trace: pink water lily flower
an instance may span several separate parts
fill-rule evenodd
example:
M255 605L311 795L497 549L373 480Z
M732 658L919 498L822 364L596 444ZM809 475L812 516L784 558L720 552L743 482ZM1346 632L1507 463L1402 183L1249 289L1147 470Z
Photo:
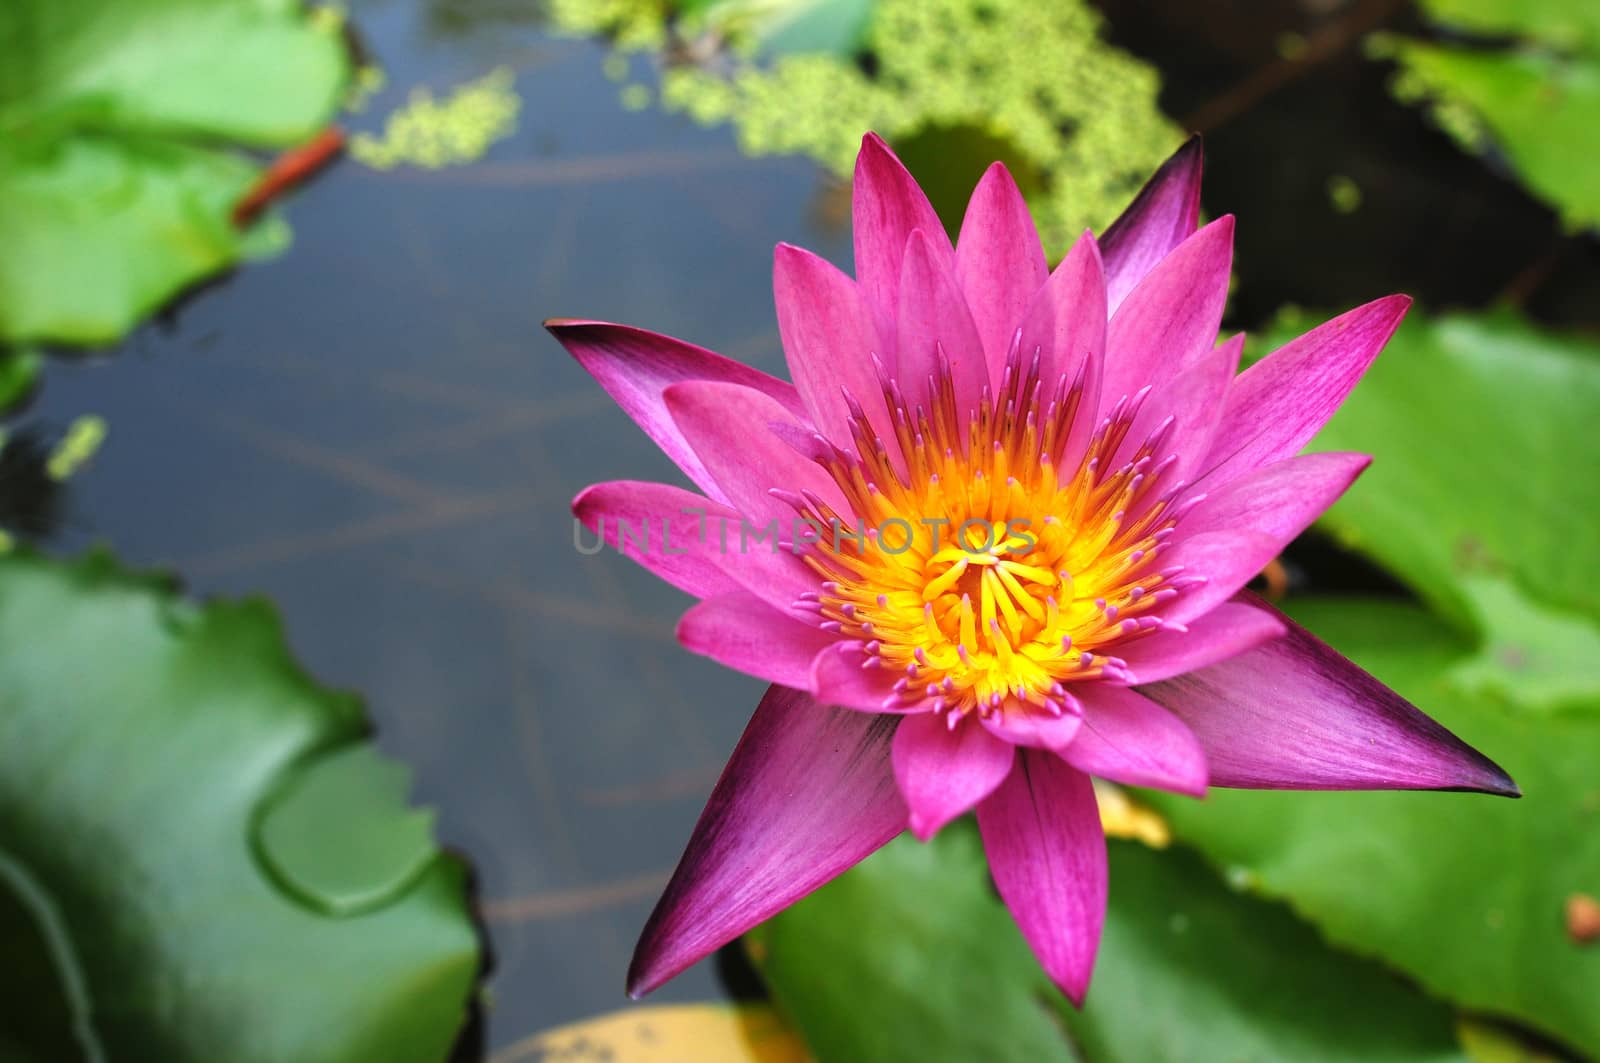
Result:
M1045 970L1072 1000L1084 999L1107 902L1107 852L1090 776L1199 796L1208 786L1299 789L1460 789L1515 796L1516 786L1497 766L1243 587L1348 487L1370 460L1362 454L1298 452L1335 411L1398 325L1410 300L1384 297L1323 324L1238 374L1243 336L1217 341L1230 274L1233 217L1197 228L1201 155L1197 140L1179 150L1100 239L1086 232L1052 272L1013 178L996 163L977 185L954 247L920 188L882 140L867 135L855 167L853 198L855 280L808 251L780 244L773 271L777 316L792 385L665 335L598 321L551 320L549 329L700 489L622 481L590 487L573 504L584 525L698 601L677 629L685 647L773 683L739 742L639 943L628 991L639 996L843 872L907 828L922 840L974 807L996 887Z

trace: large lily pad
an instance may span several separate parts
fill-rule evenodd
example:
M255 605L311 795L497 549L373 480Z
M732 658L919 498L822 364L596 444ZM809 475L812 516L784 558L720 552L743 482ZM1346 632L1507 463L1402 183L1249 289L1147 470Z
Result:
M434 1061L443 1057L461 1023L479 962L460 863L441 854L404 801L404 783L361 745L365 726L357 701L317 688L291 661L270 608L261 602L191 605L154 580L124 574L102 555L67 565L24 554L0 558L0 895L0 949L6 957L6 1005L0 1012L0 1054L57 1060L64 1038L79 1045L85 1058L258 1061Z
M0 345L38 340L90 345L109 342L186 286L227 267L255 248L282 241L282 229L243 234L231 223L232 208L260 174L258 162L227 149L227 142L258 148L290 145L315 133L336 108L349 63L337 26L310 18L291 0L9 0L0 11L0 229Z
M1380 957L1418 978L1427 988L1468 1008L1521 1021L1588 1054L1600 1054L1600 950L1572 940L1562 915L1569 895L1600 889L1600 712L1534 713L1464 691L1449 677L1473 654L1473 644L1407 603L1330 600L1303 603L1293 611L1312 629L1506 767L1527 796L1519 802L1470 795L1415 793L1262 793L1217 790L1203 803L1152 796L1167 814L1176 836L1200 847L1235 878L1272 897L1286 899L1337 945Z
M1600 408L1600 346L1540 331L1511 315L1412 315L1312 447L1372 452L1375 463L1325 518L1325 525L1347 544L1383 564L1462 630L1491 634L1496 626L1521 619L1484 598L1481 580L1496 580L1542 607L1600 622L1600 478L1600 434L1592 430L1595 411Z
M1232 892L1192 854L1111 842L1111 907L1086 1010L1075 1013L1044 976L990 885L978 836L969 822L960 822L924 846L904 836L841 878L772 920L752 937L751 949L779 1003L796 1022L821 1060L1046 1060L1075 1058L1151 1063L1167 1060L1451 1060L1463 1058L1455 1042L1450 1011L1371 963L1331 952L1310 928L1281 907Z

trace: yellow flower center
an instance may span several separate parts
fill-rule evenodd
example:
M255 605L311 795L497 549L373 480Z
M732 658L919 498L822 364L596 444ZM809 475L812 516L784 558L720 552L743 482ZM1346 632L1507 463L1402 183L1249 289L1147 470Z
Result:
M1161 569L1158 559L1178 517L1177 487L1163 482L1171 462L1158 460L1171 420L1134 446L1126 437L1147 392L1124 399L1090 432L1072 433L1086 397L1084 379L1040 381L1037 360L1024 372L1014 351L1003 384L962 420L947 373L935 385L931 408L911 410L894 382L885 382L885 394L904 464L897 464L858 408L853 420L857 454L834 448L826 465L856 517L846 520L813 495L804 514L827 530L806 560L824 579L818 598L824 625L862 643L869 664L900 673L887 708L906 707L927 699L935 711L989 714L1012 701L1058 715L1074 704L1067 683L1120 676L1126 665L1107 649L1162 627L1152 610L1186 585L1176 569Z

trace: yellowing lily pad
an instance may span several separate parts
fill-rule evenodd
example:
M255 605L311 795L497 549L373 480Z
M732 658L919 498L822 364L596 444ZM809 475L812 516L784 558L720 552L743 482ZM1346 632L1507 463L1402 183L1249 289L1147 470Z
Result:
M806 1063L811 1058L802 1041L769 1006L758 1004L731 1005L695 1004L634 1007L559 1027L515 1043L494 1056L496 1063L551 1063L562 1060L614 1063Z

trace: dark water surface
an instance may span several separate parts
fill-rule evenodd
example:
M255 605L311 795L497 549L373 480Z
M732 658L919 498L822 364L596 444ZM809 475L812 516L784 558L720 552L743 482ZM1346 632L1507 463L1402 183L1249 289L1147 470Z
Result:
M59 424L84 411L106 416L112 435L93 467L73 483L60 550L106 541L131 565L173 567L198 594L266 594L281 608L295 653L320 680L366 696L382 748L414 767L417 799L439 808L441 838L472 860L494 955L488 1040L501 1046L544 1027L620 1006L629 950L763 684L679 650L671 631L687 599L615 555L578 556L568 502L589 482L618 478L675 479L676 471L538 325L546 315L592 316L646 324L782 372L767 273L773 243L786 238L847 259L848 231L820 231L811 217L820 177L806 160L744 161L726 131L706 131L654 111L626 114L601 70L602 48L506 27L456 38L432 36L426 11L393 3L355 11L367 45L388 70L391 86L355 124L376 124L418 81L446 87L502 62L515 64L524 105L518 133L478 164L434 173L370 171L348 160L297 196L288 210L297 234L292 252L193 297L169 323L146 328L109 359L54 365L30 420ZM666 1001L711 998L723 993L705 964L657 995Z
M131 565L174 568L198 594L265 594L281 607L295 653L320 680L366 696L382 748L415 768L415 798L439 809L441 838L472 861L494 957L485 1032L491 1050L549 1026L620 1007L629 950L763 684L679 650L671 630L687 599L613 554L583 558L574 551L569 499L588 483L612 478L678 480L675 470L538 326L544 316L589 316L647 325L782 373L768 274L772 244L788 239L848 266L849 240L830 181L805 159L743 160L728 129L705 130L656 110L626 113L601 69L601 46L546 36L514 5L356 3L353 17L391 85L351 127L372 129L419 82L441 89L510 63L524 104L517 134L476 164L438 172L374 172L346 160L292 200L293 251L208 289L104 359L53 364L30 421L58 425L83 412L107 417L111 439L91 469L73 482L57 550L106 541ZM1258 320L1284 300L1336 306L1407 288L1442 303L1483 301L1549 251L1548 214L1385 96L1382 72L1347 48L1347 57L1228 116L1212 136L1207 209L1240 211L1241 321ZM1293 4L1269 5L1278 21L1217 5L1246 35L1195 23L1200 6L1107 3L1118 40L1169 70L1168 113L1189 115L1274 59L1274 34L1311 18ZM716 998L728 992L704 963L657 994L661 1002ZM1332 172L1356 177L1367 196L1357 216L1338 216L1322 189ZM1541 298L1564 306L1570 253Z

